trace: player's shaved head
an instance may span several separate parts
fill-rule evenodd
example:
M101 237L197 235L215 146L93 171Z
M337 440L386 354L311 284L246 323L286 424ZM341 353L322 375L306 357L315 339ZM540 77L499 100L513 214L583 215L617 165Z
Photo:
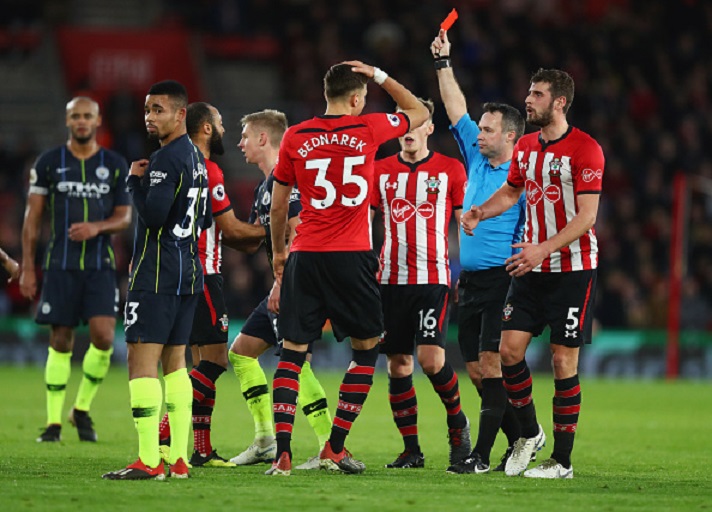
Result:
M91 105L95 110L98 115L99 109L99 105L96 101L89 97L85 96L78 96L71 99L66 105L66 111L68 112L74 108L77 104L82 103L87 103Z
M349 97L352 93L360 92L366 85L369 79L363 74L352 71L352 65L341 63L333 66L329 69L324 78L324 88L325 94L328 100L335 100Z

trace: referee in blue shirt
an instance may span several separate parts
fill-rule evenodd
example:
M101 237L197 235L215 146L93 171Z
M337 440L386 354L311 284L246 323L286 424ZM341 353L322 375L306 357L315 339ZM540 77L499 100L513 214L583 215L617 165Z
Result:
M487 473L490 468L490 453L500 426L508 439L509 448L496 470L502 470L513 444L520 436L520 428L503 386L499 350L504 303L511 279L505 269L505 260L514 253L512 245L520 240L525 218L525 202L523 194L518 203L500 216L483 222L478 227L477 236L470 237L460 234L460 255L462 271L458 283L459 342L469 375L482 398L477 442L469 457L447 469L451 473ZM524 120L519 111L510 105L498 103L485 103L479 125L470 118L465 97L454 76L450 58L450 44L445 31L441 30L431 45L441 95L453 132L465 161L468 175L463 211L467 211L472 204L481 204L506 182L514 145L524 131Z

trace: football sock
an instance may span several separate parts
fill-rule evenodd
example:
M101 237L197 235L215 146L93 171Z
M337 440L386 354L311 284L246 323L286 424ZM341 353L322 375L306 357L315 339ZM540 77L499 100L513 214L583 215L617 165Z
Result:
M173 464L182 457L186 463L188 459L188 444L190 429L193 392L191 382L186 369L182 368L164 376L165 388L165 401L171 427L170 458L168 463Z
M501 424L501 429L507 438L508 446L513 446L516 441L522 436L521 428L515 410L507 399L506 402L504 413ZM506 389L505 391L505 400L506 398Z
M61 424L62 411L66 394L66 388L71 372L71 360L72 352L59 352L49 346L45 370L46 398L47 396L47 424Z
M502 378L486 378L482 380L482 399L480 413L479 430L476 444L473 451L480 455L484 463L489 464L490 453L501 424L507 402L507 395L502 382Z
M193 390L192 413L192 422L194 438L194 449L204 456L208 455L212 452L212 448L210 436L211 432L211 422L216 396L215 381L227 370L221 366L209 361L202 360L189 374Z
M318 439L320 452L324 446L330 435L332 420L329 412L325 393L323 388L313 372L309 361L305 361L300 376L300 381L298 399L298 403L302 405L302 410Z
M534 403L532 395L532 380L530 372L525 359L511 366L502 365L504 387L507 392L509 402L513 407L521 426L521 435L527 438L531 438L537 435L539 430Z
M581 405L581 393L578 375L564 379L554 380L555 394L553 401L553 414L554 446L552 458L567 468L572 467L570 458L574 443L574 439Z
M159 451L157 431L158 431L159 416L162 400L162 393L160 381L156 378L138 378L129 381L130 400L134 422L138 435L139 457L143 463L150 467L154 468L158 466L161 460Z
M405 449L418 452L420 451L418 436L418 428L417 421L418 413L417 398L411 375L399 378L389 377L389 401L395 423L403 439Z
M230 350L229 358L239 382L243 396L246 400L248 409L254 421L255 431L255 438L275 436L270 398L266 375L260 365L258 359L236 354Z
M78 410L83 411L88 411L97 392L99 386L108 372L110 365L110 359L113 352L113 347L108 350L100 350L92 344L90 344L82 362L83 377L79 387L74 407Z
M292 459L291 446L291 438L300 384L299 376L306 358L306 352L298 352L283 347L278 365L274 375L273 384L273 407L277 446L276 460L280 457L282 453L287 452Z
M329 440L332 451L337 454L343 451L345 439L359 414L371 388L373 381L373 376L380 348L376 346L369 350L352 350L352 361L345 375L339 390L339 400Z
M460 429L465 427L467 423L467 419L461 409L458 380L457 376L452 367L447 361L442 368L437 374L428 376L435 390L438 394L447 411L447 422L448 428L453 428Z
M170 423L168 413L166 412L160 422L159 429L159 444L169 444L170 438Z

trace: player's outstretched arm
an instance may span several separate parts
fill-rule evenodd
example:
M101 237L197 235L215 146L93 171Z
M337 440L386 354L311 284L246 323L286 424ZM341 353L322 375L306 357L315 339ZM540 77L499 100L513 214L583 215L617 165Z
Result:
M223 235L223 243L227 246L237 250L251 254L257 251L264 240L266 233L264 226L247 223L240 220L235 216L233 211L231 210L214 218Z
M351 65L354 72L361 73L371 78L387 92L393 99L403 113L407 115L411 128L416 128L422 125L429 117L429 113L426 107L406 88L394 79L390 77L383 71L378 68L363 63L359 61L348 61L344 63Z
M441 29L439 33L432 42L430 48L433 56L436 60L436 71L441 97L451 124L455 126L459 121L467 112L467 106L466 99L455 77L453 69L450 62L451 48L451 44L447 36L447 31Z
M480 221L495 217L512 207L519 199L524 187L514 187L506 181L495 193L480 206L474 205L468 211L463 213L461 219L461 225L466 235L473 235L474 230Z

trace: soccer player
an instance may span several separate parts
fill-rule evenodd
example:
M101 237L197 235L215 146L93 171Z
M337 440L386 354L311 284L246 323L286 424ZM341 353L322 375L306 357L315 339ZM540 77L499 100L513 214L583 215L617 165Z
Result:
M255 439L247 449L230 460L235 464L246 465L274 461L277 447L274 429L270 396L266 376L257 358L271 347L277 347L280 336L276 329L279 306L280 287L275 281L270 293L249 316L242 329L230 348L229 358L240 383L242 392L254 421ZM272 261L272 246L270 226L270 213L274 180L273 171L279 152L279 146L288 125L286 115L273 109L247 114L242 119L242 135L239 145L247 162L256 164L266 176L255 189L254 200L249 222L258 222L266 231L265 244L269 260ZM298 401L317 437L320 451L328 439L331 427L331 419L324 390L311 369L309 353L301 371ZM290 194L288 213L289 241L293 240L301 211L300 194L295 186ZM294 469L319 469L319 457L315 455Z
M80 322L89 324L90 345L82 362L83 377L68 419L77 429L80 440L94 442L98 439L89 412L91 404L110 365L118 306L118 289L116 285L116 264L110 236L127 228L131 221L131 209L125 183L128 167L123 156L99 146L95 137L101 120L98 102L80 95L66 104L66 124L69 134L66 144L42 153L30 171L30 184L22 232L22 274L20 278L20 289L24 297L33 300L37 292L37 278L35 269L36 247L45 207L50 211L50 238L42 265L44 273L36 320L39 324L50 325L49 345L45 373L47 404L47 425L37 442L55 442L61 439L61 419L70 372L75 328Z
M7 254L4 250L0 248L0 265L9 273L8 283L20 278L21 270L19 263Z
M279 331L285 340L273 383L273 406L277 443L277 456L271 475L289 475L291 471L291 437L299 387L299 378L309 343L319 338L325 321L329 318L338 341L350 335L353 357L340 388L339 400L329 439L320 454L320 464L323 469L360 474L366 467L343 448L345 439L359 414L372 384L378 353L377 343L383 331L381 303L376 274L378 263L372 250L369 202L374 175L374 156L381 142L404 135L413 126L420 126L428 117L428 111L412 93L381 70L356 60L331 66L324 79L326 114L288 128L280 148L272 197L271 219L274 273L281 286ZM395 100L401 111L395 114L374 114L360 115L365 105L368 79L372 78ZM301 221L288 255L285 240L290 193L295 183L301 192Z
M169 476L176 478L188 478L189 472L186 462L193 390L186 368L185 354L199 297L203 290L203 274L199 257L198 242L200 230L210 227L211 214L207 173L203 156L187 135L186 123L187 94L183 84L169 80L152 85L146 97L144 114L148 137L158 140L161 146L150 158L132 162L127 183L138 215L130 282L125 311L125 329L128 346L128 365L131 408L139 440L139 459L123 469L104 474L104 478L116 480L165 479L164 467L159 450L159 423L163 395L156 369L160 360L164 375L166 407L170 418L171 434Z
M516 252L511 245L520 241L525 215L523 194L514 206L501 215L485 222L480 226L477 237L468 237L460 233L460 258L462 269L458 282L458 341L470 378L481 397L479 429L475 448L468 458L448 468L450 473L484 473L489 471L491 450L500 426L507 437L509 446L500 464L493 470L501 472L515 442L522 434L513 408L508 403L503 385L499 352L502 310L511 279L505 268L505 260ZM456 80L450 58L451 46L446 31L442 30L431 44L441 96L451 123L451 128L468 169L468 182L463 206L466 212L474 204L481 204L505 182L511 159L514 145L524 132L524 120L518 110L511 106L499 103L485 103L479 125L468 115L466 99Z
M186 127L188 135L204 157L207 171L211 206L214 221L211 227L201 232L198 242L199 254L204 276L203 293L199 297L190 337L193 367L189 375L193 389L192 416L194 443L194 450L190 460L191 466L218 467L234 467L235 465L219 456L211 444L211 424L216 395L216 381L228 367L227 348L228 318L223 292L223 279L221 274L222 244L240 249L253 246L258 247L265 235L265 228L240 221L235 217L230 200L226 194L223 171L210 157L224 153L223 138L225 130L220 112L212 105L202 102L188 104L186 116ZM164 460L169 460L170 429L169 416L166 412L160 424L160 442Z
M451 365L446 361L444 347L448 324L450 276L448 241L448 227L453 213L459 225L466 178L464 166L457 160L429 150L426 142L435 129L432 120L434 106L432 101L420 99L427 108L430 116L427 121L399 138L401 153L375 162L375 178L371 206L382 211L385 225L385 238L381 253L378 277L386 332L379 350L387 355L389 380L389 400L395 423L403 438L405 449L387 468L424 468L424 457L419 444L417 420L418 413L416 392L413 386L413 351L416 350L418 362L428 377L446 409L451 465L469 456L471 446L469 421L461 409L458 379Z
M540 69L533 75L525 103L528 122L541 128L539 132L525 135L515 145L507 182L480 206L474 206L461 217L465 233L471 235L479 222L500 215L517 202L522 192L526 192L526 224L523 241L513 245L522 251L507 258L507 270L513 277L503 310L503 328L500 352L505 389L520 421L522 433L505 465L505 475L538 478L573 478L571 457L581 404L578 363L580 345L591 342L592 314L591 299L595 296L598 249L594 228L602 186L604 156L601 147L592 137L569 124L566 117L574 96L574 81L566 72L554 69ZM532 378L525 359L526 350L533 336L539 335L547 324L551 329L550 346L554 376L553 423L554 446L551 458L531 470L525 471L542 434L536 415L532 394Z

